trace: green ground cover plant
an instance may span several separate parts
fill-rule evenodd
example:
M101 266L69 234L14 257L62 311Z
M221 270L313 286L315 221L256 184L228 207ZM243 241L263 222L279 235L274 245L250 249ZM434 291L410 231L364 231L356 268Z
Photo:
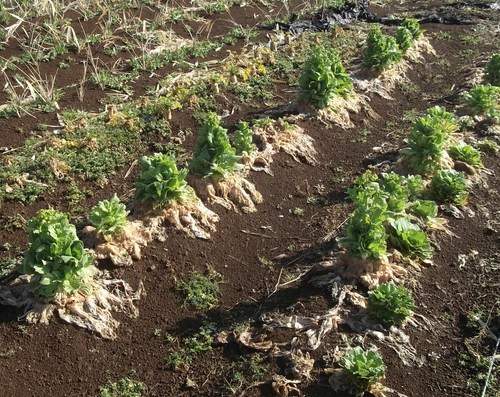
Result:
M96 270L93 264L92 255L85 250L82 241L77 237L75 225L70 224L66 215L56 210L48 209L38 211L37 216L31 219L28 225L30 246L26 253L19 271L24 274L32 275L29 285L30 290L39 296L50 299L54 298L58 294L73 294L77 292L90 292L94 286L92 280Z
M383 379L385 372L385 366L382 357L378 352L370 350L365 350L361 347L357 346L348 350L342 359L341 364L347 374L348 380L357 394L362 393L369 390L371 386Z
M337 52L333 49L325 47L321 45L317 45L311 49L311 53L305 64L303 73L299 80L299 85L301 89L301 96L308 102L318 108L326 108L330 99L337 95L345 97L351 92L353 87L351 78L342 65Z
M178 290L182 293L183 297L184 305L188 306L192 306L197 309L208 309L217 306L221 294L219 284L224 281L221 275L213 269L209 269L206 275L196 271L192 271L185 279L176 279L175 283Z
M166 364L167 368L176 370L179 369L187 369L193 362L193 361L199 353L211 351L214 340L214 336L215 328L214 324L205 324L194 334L185 338L178 344L177 348L173 348L166 358ZM173 342L176 340L169 337L170 341Z
M367 308L369 315L384 325L389 327L393 325L400 326L407 317L411 315L412 311L415 307L415 303L409 290L403 286L394 284L393 282L381 283L375 290L368 292L368 297Z
M144 383L136 381L128 377L124 377L117 381L116 382L108 381L106 385L100 388L99 392L97 397L141 397L146 390L146 387Z

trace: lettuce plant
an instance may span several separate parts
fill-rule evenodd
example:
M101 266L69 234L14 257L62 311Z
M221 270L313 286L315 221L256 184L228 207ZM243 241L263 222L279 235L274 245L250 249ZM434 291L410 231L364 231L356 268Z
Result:
M410 315L415 307L415 303L409 290L402 286L398 286L392 282L381 283L375 290L368 292L368 299L367 310L370 316L386 326L390 326L394 325L398 326L402 324L405 319Z
M380 71L386 68L391 64L400 61L402 57L402 54L398 45L392 37L384 35L381 31L380 27L376 27L369 32L363 54L363 62L365 66L375 70Z
M500 145L498 145L495 141L486 139L482 141L478 142L476 146L478 147L480 151L486 154L492 155L496 155L500 150Z
M127 216L129 212L127 211L125 206L119 199L115 193L110 200L102 200L95 206L91 210L89 218L90 223L96 228L96 232L98 235L111 236L116 236L121 232L127 223Z
M484 85L477 85L470 89L465 98L467 104L476 114L483 115L489 118L491 117L500 116L500 87L495 86L488 84Z
M338 55L334 50L325 48L324 46L318 45L313 48L310 56L306 61L303 74L298 81L302 91L301 95L314 106L318 108L325 108L328 104L329 100L336 95L344 96L352 91L352 80L341 63Z
M412 258L429 259L433 256L433 249L429 241L427 234L417 225L412 223L405 217L401 217L399 218L389 220L389 225L390 241L392 245L402 253Z
M403 21L400 26L408 30L411 34L414 40L415 40L421 36L423 32L420 27L420 26L419 22L415 19L411 18L408 18Z
M383 173L381 177L380 184L382 189L385 193L388 206L388 211L393 214L400 214L404 213L410 201L413 200L421 195L423 191L423 182L421 176L413 176L405 177L392 172L390 173Z
M453 115L440 107L435 107L428 110L425 115L416 119L412 127L408 140L408 147L401 152L406 158L409 168L413 171L423 175L431 174L441 167L441 162L444 155L445 146L449 138L450 134L458 130L458 124Z
M419 199L412 202L410 206L410 210L413 214L417 216L425 222L430 221L436 218L438 213L438 207L435 201L429 200L423 200Z
M192 172L205 176L213 175L222 176L241 168L242 164L238 164L240 157L236 155L235 149L231 145L227 134L227 130L221 127L218 116L214 113L207 113L204 118L202 127L198 137L192 160L189 167Z
M485 68L485 81L493 86L500 86L500 53L493 54Z
M383 173L380 178L368 169L364 174L356 178L354 187L349 189L348 192L351 199L355 204L360 204L366 201L366 197L379 195L386 200L388 215L400 214L404 213L410 202L421 196L423 192L423 183L422 179L419 175L415 176L411 175L407 177L402 176L393 172L389 173Z
M29 284L29 289L37 295L52 300L58 293L73 294L77 292L90 292L93 288L93 276L96 270L93 264L93 257L85 250L82 241L77 237L75 225L70 224L67 215L52 209L45 209L38 212L37 216L31 219L28 225L30 246L25 254L23 262L19 269L22 274L33 275Z
M383 257L386 253L387 247L386 240L387 236L384 224L387 218L387 204L384 198L380 195L366 196L364 202L360 202L357 207L350 216L346 230L346 237L340 239L339 242L344 247L350 255L372 260L377 260Z
M233 144L236 152L236 154L240 155L244 153L250 154L254 151L255 147L253 143L253 134L248 122L240 121L235 132Z
M451 146L448 151L449 155L455 160L461 161L470 165L474 167L483 167L481 160L481 154L478 150L471 146L463 143L458 143Z
M136 189L135 196L136 200L142 203L166 204L172 200L178 199L186 192L187 186L185 179L187 171L177 169L175 158L169 155L160 153L156 153L151 156L143 156L140 161L141 168L141 172L135 184Z
M468 193L468 189L464 173L453 170L439 170L434 176L430 184L430 192L435 200L442 203L448 203L460 205L464 205L467 203Z
M366 203L370 196L382 195L381 194L380 186L378 182L378 176L370 170L366 170L361 176L356 177L355 182L353 187L348 189L348 194L353 203L357 205L363 205L363 203Z
M395 39L397 44L402 52L404 53L412 46L414 42L414 38L411 32L406 27L402 26L400 26L397 30L395 35Z
M361 347L357 346L348 350L342 359L341 364L345 371L351 384L358 394L359 393L369 390L370 387L382 379L385 373L385 368L383 360L380 354L377 352L369 350L365 350Z

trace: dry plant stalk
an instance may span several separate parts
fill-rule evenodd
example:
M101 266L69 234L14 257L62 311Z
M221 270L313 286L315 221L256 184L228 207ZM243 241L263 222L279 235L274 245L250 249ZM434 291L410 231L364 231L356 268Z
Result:
M236 172L233 174L221 177L215 176L199 179L196 183L197 185L196 190L206 197L210 203L218 204L229 210L237 212L249 213L257 211L256 204L260 204L264 201L261 193L256 190L255 185L246 179L242 173Z
M250 155L245 160L250 168L254 170L264 170L270 174L269 165L272 161L271 157L281 150L290 155L296 162L303 162L312 165L317 164L317 152L314 146L314 139L306 134L305 135L304 129L297 125L290 124L285 120L281 119L262 126L259 125L252 127L253 133L263 150L256 151Z
M37 323L48 324L56 315L63 321L94 332L106 339L117 339L116 330L121 323L112 317L112 311L121 312L132 318L138 317L138 311L133 302L139 299L143 288L142 282L137 291L133 291L129 284L122 280L106 278L105 274L98 274L94 280L93 290L89 293L85 294L81 292L72 295L66 294L58 294L50 301L43 301L35 297L28 289L28 284L31 278L30 276L21 276L15 280L8 286L0 286L0 304L26 309L20 319L24 319L29 323Z
M146 246L152 240L152 236L144 226L142 221L139 220L130 221L117 236L96 236L96 228L92 226L86 226L82 232L85 236L84 239L87 245L94 247L94 255L96 259L101 260L109 258L115 266L129 266L133 264L133 260L141 260L141 247Z
M206 207L200 199L196 195L194 191L191 187L187 187L185 196L170 202L164 207L151 208L143 207L138 207L135 215L143 220L143 235L150 239L156 239L160 241L166 241L166 230L165 223L169 224L193 238L210 239L211 237L210 233L216 230L215 224L219 221L218 215Z

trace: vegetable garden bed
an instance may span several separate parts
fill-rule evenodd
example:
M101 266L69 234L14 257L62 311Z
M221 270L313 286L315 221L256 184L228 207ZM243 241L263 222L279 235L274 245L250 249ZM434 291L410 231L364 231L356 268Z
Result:
M499 184L500 48L498 3L384 2L287 2L123 1L95 0L87 3L41 0L34 4L13 0L0 6L0 77L5 88L0 94L0 395L5 396L39 396L48 389L55 396L318 396L373 395L442 396L498 395L499 292ZM343 24L331 22L332 15L343 15Z

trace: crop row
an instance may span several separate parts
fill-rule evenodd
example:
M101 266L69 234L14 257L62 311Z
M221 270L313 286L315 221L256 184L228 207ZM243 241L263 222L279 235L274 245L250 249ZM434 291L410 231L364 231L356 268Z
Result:
M460 129L466 130L475 121L471 118L459 119L442 108L435 106L415 121L395 172L376 174L368 171L358 178L349 195L355 206L340 244L345 249L347 266L357 270L349 272L370 288L368 311L378 320L387 325L400 325L411 312L414 304L407 291L385 280L402 281L407 271L395 261L424 261L432 259L433 250L428 230L444 228L444 222L438 218L438 204L465 205L471 181L482 167L479 149L465 143L457 133ZM140 258L140 249L154 238L162 238L163 224L168 222L196 237L208 238L218 218L195 194L200 191L209 200L230 209L251 212L263 198L246 178L247 173L263 164L268 168L272 154L278 150L300 151L310 143L297 127L284 122L256 121L252 126L244 122L239 123L232 143L214 112L204 116L193 156L187 170L178 169L175 156L162 153L142 157L139 162L141 170L135 184L135 209L133 219L117 196L101 202L91 210L89 220L92 226L84 230L98 258L110 257L116 265L131 264L132 258ZM94 258L77 236L75 227L64 213L49 209L40 211L29 223L29 246L19 271L24 275L9 288L2 287L2 302L25 308L27 320L46 322L56 311L62 319L90 329L108 338L114 338L117 322L111 316L111 310L123 311L133 316L138 314L133 302L140 297L140 291L135 292L123 281L109 279L94 266ZM300 99L318 108L327 108L337 96L345 97L352 93L352 82L336 54L321 46L316 46L306 64L305 71L299 82L301 88ZM364 54L365 64L376 69L384 69L411 46L410 42L419 35L412 21L407 21L398 32L394 41L386 38L376 29L370 34ZM486 84L471 88L465 101L475 114L492 124L498 123L500 97L498 83L500 72L500 55L491 58L485 73ZM342 364L357 391L368 389L383 377L383 361L377 354L353 347L344 357ZM109 108L107 123L125 126L132 131L138 128L125 113ZM167 114L178 106L164 95L158 103ZM261 150L255 147L254 138L260 132L268 146ZM200 181L194 188L186 183L188 170ZM483 142L479 147L483 150L498 150L493 143ZM62 171L63 164L55 164L53 169ZM313 148L309 148L310 159L314 160Z

